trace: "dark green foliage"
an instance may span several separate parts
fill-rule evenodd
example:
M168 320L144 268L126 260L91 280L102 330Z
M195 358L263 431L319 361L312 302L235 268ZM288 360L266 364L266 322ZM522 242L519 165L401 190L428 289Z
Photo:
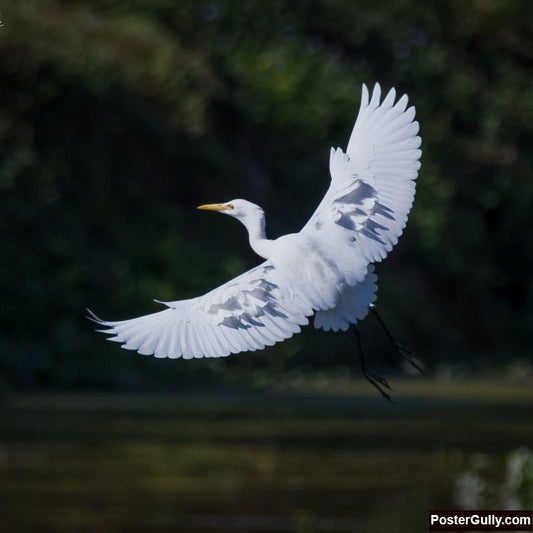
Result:
M184 386L190 380L248 379L258 369L268 376L291 369L354 364L351 338L306 330L303 335L263 353L237 356L225 361L158 361L121 351L95 334L83 314L87 305L107 318L124 318L158 309L151 299L173 299L199 294L258 262L247 246L243 228L229 219L194 211L196 204L245 197L266 207L270 236L299 230L328 186L328 146L345 146L357 109L361 83L391 85L409 94L420 120L424 155L417 197L406 233L380 273L380 304L391 325L432 365L445 361L465 362L474 368L486 361L503 364L513 358L530 356L530 332L533 315L533 252L530 210L533 203L533 9L529 1L435 1L424 6L413 0L382 2L335 0L284 2L107 1L11 0L2 5L0 36L0 323L0 386L20 388L81 386L143 388ZM367 343L381 354L386 344L370 324L363 327Z

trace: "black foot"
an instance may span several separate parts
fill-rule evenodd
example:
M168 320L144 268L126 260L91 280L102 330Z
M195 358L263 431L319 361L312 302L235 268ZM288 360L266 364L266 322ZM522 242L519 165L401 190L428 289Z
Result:
M394 403L391 396L381 387L385 387L391 391L393 390L389 385L386 379L376 375L372 373L365 369L362 372L363 376L378 390L385 400L391 403Z
M388 381L384 378L366 369L363 369L362 374L369 380L370 380L374 381L378 383L389 390L391 391L395 390L388 384Z
M371 372L367 368L365 359L364 354L362 349L360 333L357 327L354 327L353 331L354 331L356 338L357 346L359 354L360 359L361 371L363 375L380 393L389 403L394 403L391 397L383 388L383 387L389 390L393 390L388 383L386 379Z
M418 361L415 356L416 356L415 352L410 348L403 345L396 339L393 340L393 345L398 354L408 363L414 368L422 374L424 374L424 369L420 365Z
M370 304L369 308L373 312L377 319L379 323L385 332L388 338L398 354L414 368L423 374L424 372L417 359L415 356L415 352L410 348L403 345L394 337L392 335L379 314L374 304Z

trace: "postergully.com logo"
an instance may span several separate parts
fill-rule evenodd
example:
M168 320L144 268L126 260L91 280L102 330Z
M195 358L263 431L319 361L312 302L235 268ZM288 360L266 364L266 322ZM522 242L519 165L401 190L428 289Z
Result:
M440 511L429 511L429 531L532 531L532 511L486 511L476 510L460 511L440 510Z

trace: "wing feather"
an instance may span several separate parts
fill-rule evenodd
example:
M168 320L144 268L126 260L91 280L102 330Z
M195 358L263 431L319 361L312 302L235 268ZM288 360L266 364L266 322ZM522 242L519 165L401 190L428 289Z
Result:
M243 351L262 349L290 337L300 330L300 326L308 323L308 316L314 312L311 307L302 308L300 301L296 306L294 296L278 271L270 261L266 262L208 293L197 298L182 301L162 302L167 308L158 312L124 321L104 321L92 314L92 319L107 329L99 330L111 335L110 340L122 343L122 348L138 351L143 354L169 358L220 357Z
M331 330L336 331L346 331L351 324L356 324L368 315L369 305L376 300L377 284L376 285L377 277L374 272L374 266L370 265L363 281L352 287L347 287L343 292L336 307L331 309L317 312L314 318L314 327L318 329L321 328L327 331Z
M370 97L367 88L363 85L360 109L345 154L341 149L331 150L330 162L331 184L321 203L302 231L316 235L317 246L339 266L344 262L350 265L357 265L346 278L348 286L353 286L365 277L368 264L382 260L397 242L404 228L414 199L416 178L420 167L421 140L418 135L419 125L415 118L416 112L413 106L407 108L408 99L405 94L394 104L396 89L391 89L380 104L381 88L377 83Z

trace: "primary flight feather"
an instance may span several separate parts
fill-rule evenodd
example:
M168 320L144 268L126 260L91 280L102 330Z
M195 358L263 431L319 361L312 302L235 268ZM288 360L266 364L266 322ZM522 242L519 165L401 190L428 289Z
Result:
M396 101L396 89L391 89L382 101L380 85L376 84L371 95L363 84L360 109L346 151L332 149L330 155L331 182L328 191L302 231L271 240L266 238L264 212L259 206L241 199L198 207L234 216L247 228L252 249L267 261L202 296L186 300L162 302L167 308L155 313L123 321L104 321L93 315L93 319L106 329L100 330L111 335L110 340L121 343L123 347L143 354L169 358L218 357L241 352L261 349L293 336L314 314L314 326L326 330L345 330L365 317L376 298L376 277L373 264L382 260L397 242L404 228L413 202L421 152L414 106L407 108L408 98L404 95Z

